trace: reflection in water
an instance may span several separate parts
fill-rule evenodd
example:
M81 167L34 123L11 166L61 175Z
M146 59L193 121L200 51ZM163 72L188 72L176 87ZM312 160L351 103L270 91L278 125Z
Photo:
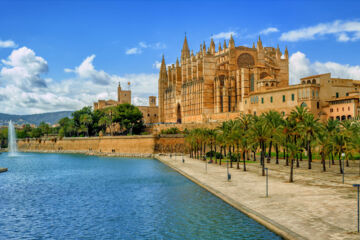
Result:
M69 154L27 154L11 159L2 154L0 158L1 165L7 166L10 171L0 175L0 217L1 236L5 239L280 239L278 236L171 169L156 160L144 159L110 158Z

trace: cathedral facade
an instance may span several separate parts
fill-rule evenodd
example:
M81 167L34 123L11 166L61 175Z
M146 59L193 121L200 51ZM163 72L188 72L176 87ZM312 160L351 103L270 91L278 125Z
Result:
M185 36L180 59L170 66L166 66L164 55L161 63L158 86L159 100L159 123L201 123L222 121L238 117L240 113L260 114L270 110L276 110L287 116L295 106L305 106L315 115L325 120L329 118L348 118L358 116L357 107L352 106L351 114L339 112L335 117L329 106L344 98L357 97L359 81L348 79L331 78L331 74L325 74L307 77L300 80L301 84L289 85L289 55L286 48L283 54L278 47L264 47L260 38L252 47L236 46L232 36L227 44L226 40L216 48L214 41L211 38L210 47L206 47L205 42L201 44L198 52L194 54L189 48L186 36ZM345 108L350 110L349 105Z

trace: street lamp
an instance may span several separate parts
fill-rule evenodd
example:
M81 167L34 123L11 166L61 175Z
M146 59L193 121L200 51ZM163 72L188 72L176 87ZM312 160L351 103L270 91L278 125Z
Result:
M357 231L360 232L360 225L359 210L360 205L359 202L359 190L360 184L353 184L353 187L357 187Z
M227 160L227 180L230 181L231 179L231 174L229 172L229 163Z
M265 168L266 174L266 197L268 197L268 168Z
M342 160L342 182L344 185L344 165L345 157L345 153L343 153L341 154Z

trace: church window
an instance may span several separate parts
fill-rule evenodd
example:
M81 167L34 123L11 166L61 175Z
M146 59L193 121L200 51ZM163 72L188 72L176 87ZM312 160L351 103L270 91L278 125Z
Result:
M333 110L334 109L330 108L330 112L333 112Z
M264 102L264 98L261 98L261 102L263 105Z
M312 97L315 97L315 93L313 89L312 92Z
M349 96L349 93L346 93L346 96Z
M336 92L336 98L339 98L339 94L340 93Z
M286 100L285 95L283 95L282 98L283 98L283 102L285 102L285 98Z
M254 74L251 74L250 79L250 91L254 91Z
M148 117L150 117L150 114L147 114Z
M231 97L229 94L228 99L228 112L231 112Z
M248 68L254 65L255 63L253 56L248 53L244 53L240 55L237 60L237 64L239 68Z
M273 97L271 95L270 100L271 104L273 101Z
M295 99L295 95L293 93L291 96L292 101L296 100Z
M321 108L320 107L320 105L318 101L317 103L317 109Z

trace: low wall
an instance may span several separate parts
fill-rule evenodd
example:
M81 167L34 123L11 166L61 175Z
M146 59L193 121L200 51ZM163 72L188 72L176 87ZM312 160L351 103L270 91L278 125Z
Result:
M174 152L184 152L185 149L184 144L184 137L181 135L162 135L160 136L146 135L144 136L124 136L102 137L92 137L70 138L65 138L61 139L55 138L27 139L22 139L18 140L18 149L21 151L33 151L56 152L89 152L110 153L133 154L148 154Z

